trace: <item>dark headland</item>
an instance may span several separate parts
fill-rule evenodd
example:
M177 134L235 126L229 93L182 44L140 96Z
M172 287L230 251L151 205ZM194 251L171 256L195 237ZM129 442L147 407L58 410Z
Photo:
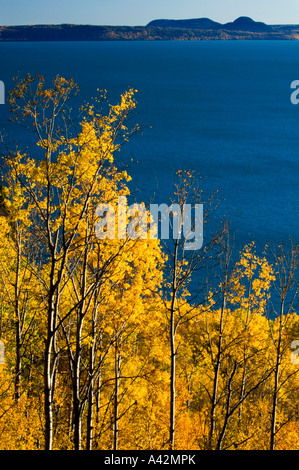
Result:
M204 18L180 20L162 19L153 20L145 26L128 26L84 25L70 24L50 25L46 24L38 25L8 26L0 26L0 41L87 41L150 40L251 40L265 39L280 40L299 40L299 25L268 25L262 22L257 22L247 17L240 17L234 21L223 24Z

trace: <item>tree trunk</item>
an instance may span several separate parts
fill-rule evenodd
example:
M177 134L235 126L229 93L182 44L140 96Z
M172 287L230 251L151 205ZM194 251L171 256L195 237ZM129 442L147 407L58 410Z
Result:
M77 320L76 343L76 349L74 365L73 390L73 397L74 419L74 442L75 450L81 450L82 421L82 405L80 393L80 379L81 373L80 369L81 363L81 355L82 351L81 342L82 331L83 315L80 308L77 314Z
M44 387L45 427L45 450L52 450L53 444L53 399L55 384L55 375L57 358L56 347L56 316L57 306L54 299L55 299L56 286L54 282L54 265L53 263L51 271L48 308L47 329L47 336L45 346L44 371Z
M20 306L20 293L19 282L20 274L21 252L21 247L20 243L19 234L16 226L16 238L17 260L16 272L15 287L15 317L16 339L16 354L15 377L15 399L17 402L20 400L21 376L21 329Z
M283 300L281 305L280 320L280 324L278 341L277 348L276 361L274 373L274 386L272 404L271 424L270 441L270 450L275 450L276 438L276 432L277 410L278 399L279 383L279 378L281 358L281 346L282 338L283 322L284 302Z
M87 435L86 450L92 450L93 442L93 417L94 411L93 413L94 407L94 379L92 378L91 380L89 392L88 397L88 401L87 422Z
M53 408L52 404L53 396L53 386L51 365L52 363L53 336L54 334L49 334L46 343L45 351L44 374L44 390L45 398L44 396L45 416L45 450L52 450L53 442Z
M216 421L216 412L218 397L219 375L220 375L223 351L224 318L227 301L228 279L229 261L230 257L229 246L229 237L227 232L227 237L225 240L225 245L223 246L224 260L223 274L224 278L222 286L222 301L220 317L217 350L216 363L214 364L213 352L211 343L211 355L214 371L213 387L211 408L210 415L210 427L208 439L208 449L211 450L213 449L213 439L215 431Z
M175 336L176 332L175 321L175 305L177 293L177 263L178 245L177 241L175 245L174 258L173 272L172 287L172 296L170 310L170 357L171 361L170 370L170 411L169 442L169 446L170 450L174 450L175 444L175 412L176 398L175 394L176 390L176 352Z
M94 348L95 340L90 348L89 363L89 377L90 383L89 381L88 400L87 423L87 435L86 450L92 450L93 442L93 425L94 403L94 377L95 357L95 353ZM94 328L94 321L93 324L93 340L95 339Z
M174 310L172 307L171 312L170 331L171 353L171 361L170 384L170 435L169 439L170 445L170 450L174 450L175 426L175 401L176 379L176 352L175 343L174 320Z
M221 313L219 329L218 351L217 356L214 375L213 388L212 403L210 417L210 430L209 435L208 446L209 450L212 450L212 442L215 430L216 420L216 412L218 392L218 384L221 365L222 355L223 326L225 307L226 309L226 292L224 292ZM227 277L225 280L225 288L226 290Z
M115 349L115 380L114 401L114 431L113 450L118 450L118 446L119 426L119 391L120 369L120 365L121 357L118 351L118 346L116 342Z

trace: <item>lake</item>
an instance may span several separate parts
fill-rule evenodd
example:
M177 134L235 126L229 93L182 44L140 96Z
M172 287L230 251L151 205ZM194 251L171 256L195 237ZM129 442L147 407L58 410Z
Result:
M67 78L73 77L80 87L79 101L95 96L97 89L107 89L110 101L115 104L122 93L131 86L138 90L136 97L138 104L134 120L144 127L143 133L136 136L123 150L119 158L130 164L132 157L137 163L130 165L129 172L133 178L131 187L137 200L147 202L154 197L156 203L167 203L172 192L171 183L174 172L179 168L199 171L202 177L202 186L207 194L217 190L221 205L216 217L220 219L224 214L230 217L238 246L253 240L261 247L271 241L278 243L292 237L298 241L299 227L297 208L299 197L299 106L291 104L291 81L299 79L299 41L229 41L135 42L100 42L0 43L1 58L0 77L8 91L12 86L12 78L17 75L41 73L47 80L59 74ZM8 105L0 105L0 128L10 136L22 139L22 133L7 123Z

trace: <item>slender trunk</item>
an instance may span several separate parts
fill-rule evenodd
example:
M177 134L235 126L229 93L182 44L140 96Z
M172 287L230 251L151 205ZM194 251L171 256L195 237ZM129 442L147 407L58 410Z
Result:
M212 403L210 417L210 428L208 444L208 447L211 451L212 447L212 442L215 430L216 420L216 412L218 393L218 386L222 357L223 328L224 314L226 306L226 291L227 276L225 282L221 312L219 329L218 350L216 362L214 370L215 370L213 384L213 388Z
M55 377L57 360L56 343L56 325L57 309L58 295L55 302L55 294L57 287L54 281L55 263L52 263L52 267L50 277L50 283L48 307L47 322L47 335L45 343L44 374L44 396L45 418L45 450L52 450L53 444L53 399L55 384Z
M272 405L271 429L270 442L270 450L275 450L275 446L276 442L275 443L276 431L277 410L278 394L279 375L280 361L280 360L278 356L277 354L277 359L275 371L274 384L273 400Z
M215 432L216 422L216 412L218 400L218 395L219 379L221 367L223 352L224 319L227 302L228 279L229 261L230 254L229 251L229 240L228 235L223 248L224 258L223 274L224 278L222 286L222 301L220 317L217 350L217 354L215 363L214 364L212 345L211 346L211 355L214 368L213 388L212 395L211 409L210 414L210 426L208 440L208 449L212 451L213 445L213 440Z
M172 296L170 310L170 358L171 362L170 367L170 411L169 442L169 446L170 450L174 450L175 440L175 414L176 398L175 394L176 390L176 352L175 336L176 332L175 321L175 305L177 293L177 265L178 243L175 244L174 259L173 271L172 290Z
M20 321L18 318L16 321L16 356L15 377L15 400L17 403L20 399L21 391L21 369L22 365L21 354L21 328ZM18 308L18 306L15 307Z
M49 278L48 309L47 314L47 327L45 345L44 370L44 391L45 425L45 450L52 450L53 446L53 400L55 385L55 379L57 359L56 342L56 334L57 318L59 299L59 278L63 272L60 270L60 276L55 280L57 265L56 254L58 237L54 243L53 242L50 229L50 216L49 205L47 208L47 227L48 247L51 254L51 268ZM47 205L49 204L50 198L50 187L48 181L48 192Z
M276 361L274 373L274 386L272 402L271 424L270 441L270 450L275 450L276 440L276 432L277 410L278 400L279 382L279 378L281 359L281 344L282 340L283 320L284 304L283 300L281 306L280 318L280 322L278 342L277 346Z
M244 364L242 376L242 379L240 395L241 402L243 398L245 393L247 380L248 360L247 357L247 343L245 343L244 346L243 356L244 358ZM252 280L250 280L248 290L248 305L245 324L244 333L246 333L248 328L249 320L251 309L251 301L250 301L252 290ZM239 418L240 422L239 423L241 427L241 422L243 411L243 403L241 403L239 411Z
M95 379L91 378L90 386L88 396L88 400L87 421L87 435L86 450L92 450L93 442L93 425L94 405L94 380Z
M222 446L230 418L232 414L231 410L230 409L232 393L232 383L237 367L237 363L235 363L234 368L229 379L228 384L228 389L226 406L226 410L223 427L219 436L217 444L217 450L222 450Z
M86 312L85 311L85 306L87 275L87 266L89 249L90 247L88 241L88 231L89 227L87 222L87 226L85 240L84 259L82 269L82 283L80 289L80 303L77 312L76 344L76 348L74 370L74 378L73 382L74 388L73 392L74 408L74 440L75 450L81 450L82 444L82 416L83 410L80 387L81 379L82 344L82 334L83 324Z
M45 390L45 450L52 450L53 440L53 418L52 397L51 388L49 384Z
M120 369L120 365L121 357L118 351L118 346L116 342L115 351L115 380L114 401L114 431L113 450L117 450L118 448L119 423L119 391Z
M89 381L90 379L88 394L88 399L87 422L87 435L86 450L92 450L93 440L93 426L94 404L94 383L95 353L95 325L93 319L92 332L93 343L90 348L89 361Z
M81 407L81 403L79 397L75 397L73 406L74 410L74 442L75 450L81 450L81 432L82 424Z
M170 340L171 346L171 362L170 385L170 435L169 439L170 445L170 450L174 450L175 428L175 401L176 379L176 352L175 343L174 320L174 310L172 307L171 312Z
M52 450L53 442L53 391L52 368L52 361L53 345L54 337L53 332L48 330L48 337L46 343L45 350L44 373L44 395L45 417L45 450Z
M81 429L82 425L81 408L81 403L79 389L79 382L80 376L76 370L74 380L74 387L73 393L74 395L73 400L73 404L74 426L74 444L75 450L81 450Z
M82 347L81 343L82 339L83 313L80 308L78 313L77 311L77 320L76 343L76 348L74 364L73 391L73 396L74 430L74 442L75 450L81 450L82 424L82 403L80 391L81 365L81 361Z
M20 291L19 287L20 269L21 256L20 247L20 243L19 234L17 230L16 231L17 264L16 268L15 291L14 296L15 294L15 317L16 339L16 354L15 377L15 400L18 402L20 399L21 377L21 330L20 307L19 299Z
M96 424L99 424L100 420L100 412L101 394L101 380L102 376L101 372L101 368L100 366L99 373L97 380L96 400Z

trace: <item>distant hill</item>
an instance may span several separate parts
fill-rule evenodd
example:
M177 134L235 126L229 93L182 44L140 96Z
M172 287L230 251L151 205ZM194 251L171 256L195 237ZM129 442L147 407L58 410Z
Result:
M252 19L248 17L240 17L233 22L224 24L221 28L227 30L239 31L260 32L270 32L272 29L272 27L262 22L256 22Z
M208 18L201 18L197 19L177 20L160 19L152 21L145 26L150 27L154 27L175 28L198 29L221 29L222 25L219 23L215 22Z
M213 21L208 18L204 18L181 20L172 20L162 19L154 20L147 24L147 27L178 28L194 29L215 30L247 31L248 32L269 32L273 29L264 23L260 22L256 22L252 19L248 17L240 17L233 22L223 24Z

